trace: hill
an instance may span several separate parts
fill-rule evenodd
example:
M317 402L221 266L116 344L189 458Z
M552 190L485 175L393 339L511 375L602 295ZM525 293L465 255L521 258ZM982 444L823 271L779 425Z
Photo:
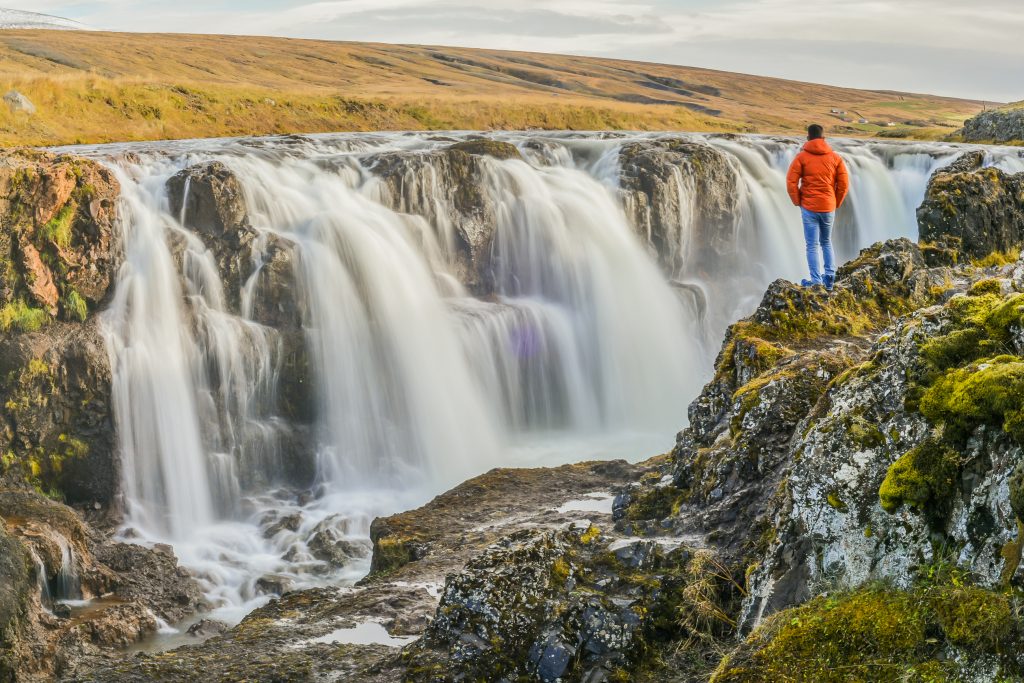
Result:
M812 120L825 122L835 134L937 137L954 131L982 107L979 102L916 94L851 89L694 68L596 58L462 48L334 42L258 37L31 30L0 31L0 88L20 91L37 106L34 116L0 107L0 144L46 145L108 141L373 129L676 129L701 131L794 132Z

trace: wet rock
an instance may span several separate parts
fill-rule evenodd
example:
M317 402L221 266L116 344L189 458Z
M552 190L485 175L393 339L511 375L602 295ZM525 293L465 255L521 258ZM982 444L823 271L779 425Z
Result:
M704 272L710 267L730 268L737 254L735 221L738 214L736 176L724 155L708 145L666 138L647 141L629 142L623 145L619 154L621 187L626 199L627 211L635 228L649 244L668 274ZM679 251L679 245L686 245L685 251Z
M27 629L28 612L30 608L32 584L30 580L30 558L27 551L20 541L6 532L4 524L0 523L0 680L14 680L22 658L22 639Z
M1021 199L1024 195L1024 174L1011 175L992 167L982 168L984 158L981 152L966 153L948 168L937 170L930 180L925 198L917 212L921 239L930 243L952 243L958 246L966 257L980 259L996 251L1019 252L1024 243L1024 210Z
M202 608L205 604L201 591L195 580L184 567L179 566L170 546L158 544L151 549L130 543L106 543L95 550L95 558L115 572L111 588L119 598L144 604L158 616L168 622L174 623Z
M60 491L68 502L108 505L113 501L119 486L119 475L111 410L109 357L95 320L91 319L84 324L54 323L45 332L29 333L0 339L0 390L7 398L0 408L0 424L9 425L6 430L0 429L0 449L13 456L0 474L0 482L33 484L45 490Z
M109 607L85 623L84 627L92 643L103 647L118 648L125 647L141 640L145 635L156 631L158 626L156 619L151 611L139 604L126 604Z
M209 638L223 633L228 630L229 626L225 623L221 621L212 619L203 619L190 626L187 630L187 634L199 638Z
M510 143L487 139L477 139L464 141L456 143L447 148L450 151L456 151L474 155L488 156L503 160L515 159L524 160L516 146Z
M495 153L501 158L518 157L519 151L508 143L480 140L463 143L438 151L411 154L400 152L377 155L370 170L381 180L383 199L398 211L423 216L430 224L444 260L443 266L474 294L482 295L494 292L494 276L491 256L494 231L497 220L494 203L486 188L486 175Z
M352 540L343 537L338 530L328 524L321 523L308 543L310 554L334 568L341 568L350 564L355 560L366 558L370 553L372 549L371 545L360 540Z
M183 224L202 234L216 238L230 238L248 227L248 218L241 185L234 173L221 162L215 161L186 168L168 180L167 187L171 213L180 217Z
M272 518L263 522L265 527L263 533L264 537L270 539L282 531L289 531L294 532L298 530L302 520L302 515L299 511L291 514L284 515L277 519Z
M293 582L292 578L284 575L271 574L260 577L255 583L255 589L257 594L282 595L288 592L292 588Z

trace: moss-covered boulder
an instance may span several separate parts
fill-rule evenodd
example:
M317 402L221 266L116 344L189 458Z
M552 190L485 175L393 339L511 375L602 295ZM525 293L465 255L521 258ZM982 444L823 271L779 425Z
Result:
M1011 252L1014 261L1024 245L1024 174L1011 175L995 167L983 167L984 157L980 151L966 154L949 167L937 171L930 179L924 201L917 211L920 236L925 242L938 243L955 239L966 258L984 259L994 252Z

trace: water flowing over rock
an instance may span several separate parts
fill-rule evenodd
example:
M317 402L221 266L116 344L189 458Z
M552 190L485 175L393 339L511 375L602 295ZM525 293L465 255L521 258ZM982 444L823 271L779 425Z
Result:
M1024 173L1009 174L998 168L983 167L984 155L981 151L965 154L949 167L935 174L930 181L925 199L918 210L921 240L939 242L952 238L959 240L959 245L965 254L973 258L982 258L995 251L1011 251L1024 245Z
M739 198L736 175L723 153L708 145L680 140L660 140L648 142L633 142L623 145L619 152L621 186L627 197L627 211L631 213L633 221L671 276L686 275L711 267L731 268L740 251L738 230Z

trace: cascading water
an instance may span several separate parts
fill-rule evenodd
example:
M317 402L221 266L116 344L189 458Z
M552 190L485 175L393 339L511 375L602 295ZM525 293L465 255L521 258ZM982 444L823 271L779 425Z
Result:
M707 376L724 325L751 310L767 283L776 277L799 278L804 268L798 212L785 194L784 171L799 148L796 141L762 137L678 136L724 153L739 194L728 267L698 262L698 184L678 169L672 174L679 222L666 228L681 271L665 272L629 220L619 182L619 149L625 142L657 140L662 135L510 134L492 136L517 145L527 161L481 158L472 196L490 211L489 271L469 288L460 255L458 203L436 153L451 142L425 135L351 135L139 145L82 149L114 166L122 185L124 261L104 325L114 376L113 389L128 525L145 539L171 542L228 620L237 619L258 602L267 583L298 586L353 580L367 570L365 554L340 568L317 554L323 538L346 539L365 548L371 518L417 504L456 482L497 465L533 465L609 456L640 458L666 449ZM851 170L853 190L837 238L844 260L879 238L915 235L914 214L931 172L960 153L956 145L836 142ZM220 161L239 181L253 247L238 257L251 266L245 282L226 278L208 238L194 230L185 211L171 212L166 182L183 168ZM282 415L284 356L295 355L295 339L259 316L262 274L275 249L288 250L294 287L286 306L301 318L300 348L307 354L313 408L309 435ZM374 174L379 159L412 158L397 195ZM301 487L284 475L297 450L316 453L312 480ZM1013 170L1022 161L1009 152L994 154L989 162Z

